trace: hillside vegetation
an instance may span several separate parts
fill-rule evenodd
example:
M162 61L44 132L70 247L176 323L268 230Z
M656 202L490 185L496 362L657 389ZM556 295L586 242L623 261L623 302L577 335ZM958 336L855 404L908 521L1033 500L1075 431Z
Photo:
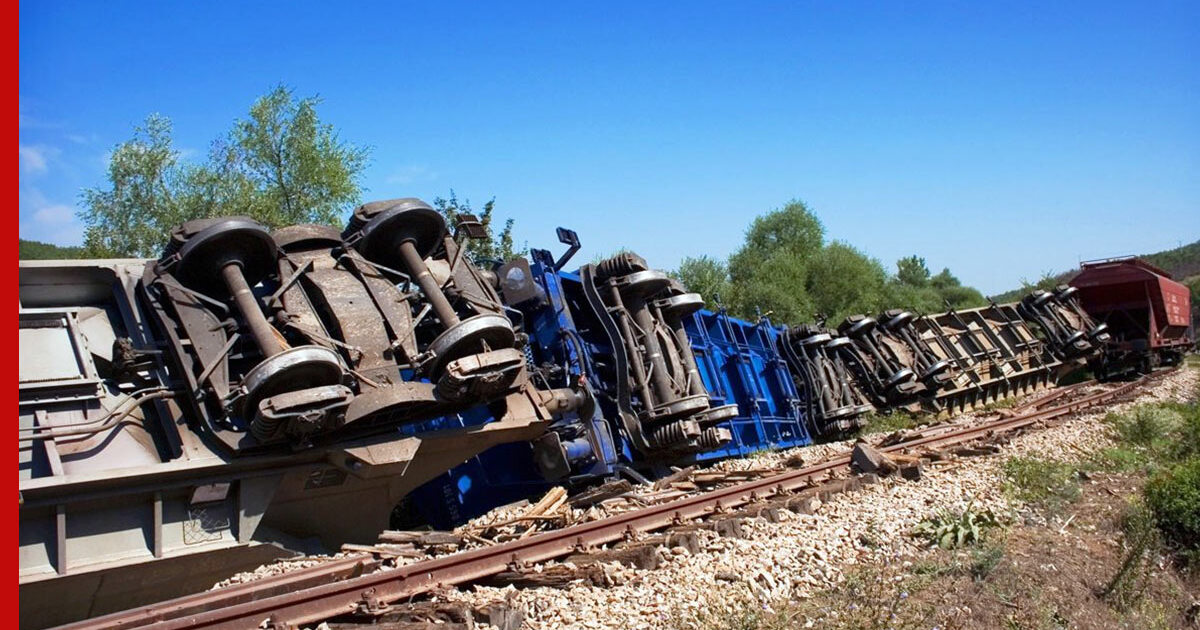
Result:
M19 239L19 260L26 260L78 259L85 257L83 246L60 246L32 240Z
M1165 271L1173 278L1181 282L1190 288L1193 303L1197 302L1200 285L1200 240L1174 249L1148 254L1140 254L1136 256ZM1016 300L1029 291L1036 288L1047 289L1069 282L1078 272L1077 269L1054 274L1047 274L1035 282L1023 281L1022 286L993 297L996 302L1010 302Z

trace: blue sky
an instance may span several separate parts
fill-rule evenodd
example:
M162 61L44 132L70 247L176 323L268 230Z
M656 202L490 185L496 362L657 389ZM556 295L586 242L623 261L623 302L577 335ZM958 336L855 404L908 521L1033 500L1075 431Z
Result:
M364 179L367 199L457 194L478 203L495 196L498 214L516 218L518 241L555 249L554 226L577 229L588 257L628 246L665 269L689 255L725 256L737 248L752 217L799 197L821 217L830 237L849 242L887 264L914 252L989 293L1090 258L1165 249L1200 236L1200 3L857 3L561 3L485 6L480 3L288 3L23 2L20 18L20 236L70 245L82 239L76 213L80 188L103 185L106 154L152 111L173 119L178 147L197 158L259 96L280 82L325 99L319 111L347 140L374 148Z

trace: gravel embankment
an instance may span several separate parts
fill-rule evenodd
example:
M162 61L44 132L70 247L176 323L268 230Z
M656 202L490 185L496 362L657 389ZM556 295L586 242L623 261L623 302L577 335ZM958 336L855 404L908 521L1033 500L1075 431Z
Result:
M1137 403L1170 400L1188 400L1196 394L1199 370L1184 369L1163 379L1135 401L1077 417L1053 427L1019 436L1001 454L936 463L928 468L920 481L912 482L888 478L855 492L836 496L813 514L790 514L785 522L746 521L746 539L721 538L711 532L702 532L702 551L693 555L681 549L660 550L664 560L656 571L644 571L616 566L608 567L615 586L604 588L580 585L568 589L471 587L444 595L449 599L479 604L506 598L525 609L525 627L532 630L619 628L662 628L701 610L718 610L735 600L732 594L747 587L765 602L780 598L804 598L833 585L855 564L924 553L919 542L908 535L914 526L940 507L961 508L971 501L978 508L1013 515L1022 508L1003 494L1001 465L1008 457L1021 455L1071 459L1109 444L1101 419L1105 414ZM761 455L751 459L720 464L729 469L773 467L798 453L809 463L845 449L845 443Z

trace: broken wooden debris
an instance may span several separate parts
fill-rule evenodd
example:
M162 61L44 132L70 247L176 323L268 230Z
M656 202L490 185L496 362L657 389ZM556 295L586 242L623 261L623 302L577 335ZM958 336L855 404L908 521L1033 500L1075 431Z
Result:
M865 473L874 473L881 476L885 476L895 471L897 467L894 461L887 455L864 442L855 443L851 456L851 466L856 472Z
M627 480L621 479L607 482L595 488L587 490L568 500L568 504L573 508L582 509L596 505L606 500L622 496L632 491L632 484Z

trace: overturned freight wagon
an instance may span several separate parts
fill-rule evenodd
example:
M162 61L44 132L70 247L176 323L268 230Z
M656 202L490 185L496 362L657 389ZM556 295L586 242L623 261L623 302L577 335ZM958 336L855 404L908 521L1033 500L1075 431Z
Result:
M504 303L519 314L520 329L527 337L533 378L554 388L581 383L594 405L555 421L537 441L498 446L443 474L413 494L402 524L424 521L447 527L501 504L543 492L550 484L580 485L619 475L637 480L692 463L739 456L769 448L781 448L811 443L805 396L792 377L780 351L780 330L768 321L749 322L704 309L702 299L630 252L568 272L564 268L579 245L575 233L559 228L559 238L571 248L557 259L547 250L533 249L530 257L511 260L496 271Z
M342 542L373 539L387 525L393 508L412 488L497 443L537 438L551 418L583 404L585 395L576 387L546 388L530 379L516 332L488 276L461 255L470 217L451 235L439 214L415 199L361 206L343 233L324 226L295 226L271 232L252 220L237 217L189 222L176 229L161 259L21 263L19 274L19 447L21 624L27 628L52 625L208 587L233 573L299 550L335 549Z
M1140 259L1129 257L1086 262L1081 265L1081 270L1070 282L1070 290L1076 292L1082 308L1104 326L1112 341L1105 344L1102 354L1092 359L1093 371L1101 376L1135 370L1147 373L1159 365L1171 365L1179 363L1184 353L1194 346L1189 288L1173 279L1164 271Z
M344 542L372 541L382 529L419 523L449 526L507 502L543 493L550 485L582 486L621 476L640 481L683 466L844 436L858 428L867 413L908 407L939 411L965 409L1047 385L1097 354L1108 336L1065 288L1009 304L927 315L896 311L851 317L836 327L808 324L791 327L731 317L630 252L567 271L580 240L570 229L557 233L569 250L557 258L543 248L509 261L472 261L463 241L485 235L473 217L462 214L452 233L440 215L418 199L400 199L361 205L343 230L305 224L270 231L250 219L233 217L188 222L175 230L159 260L77 261L20 264L20 567L22 625L46 626L207 587L231 574L298 551L331 551Z
M1091 325L1068 293L1037 301L1036 318L1028 319L1019 305L1006 304L921 316L893 309L877 317L853 316L833 330L820 325L776 326L764 317L752 322L702 308L704 300L630 252L568 272L564 268L580 245L574 232L559 228L559 236L569 251L556 259L549 251L533 249L530 257L508 261L495 270L502 297L528 342L532 378L554 389L575 385L586 390L589 406L555 420L537 440L499 445L444 473L418 489L397 514L397 528L429 523L449 527L504 503L538 495L552 485L580 486L620 475L636 480L665 474L670 468L843 437L860 427L867 412L905 408L944 412L968 409L1051 385L1066 372L1079 368L1096 350L1096 344L1078 340Z

